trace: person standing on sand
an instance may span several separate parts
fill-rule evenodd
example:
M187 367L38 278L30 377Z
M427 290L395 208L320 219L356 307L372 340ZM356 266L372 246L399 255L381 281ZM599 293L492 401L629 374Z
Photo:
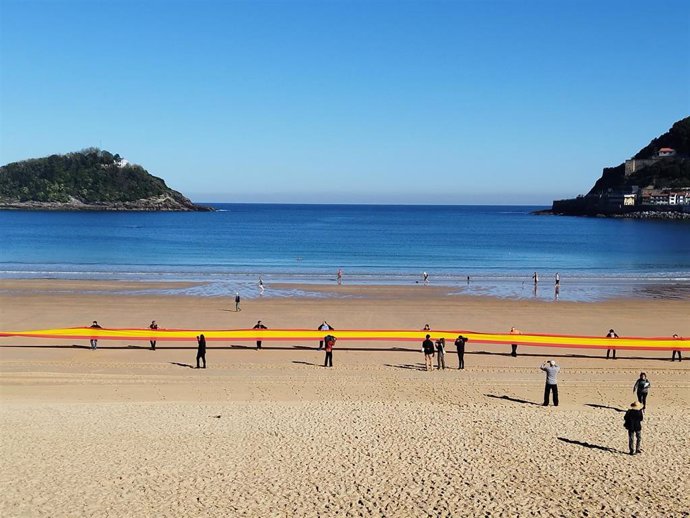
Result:
M672 352L672 362L675 361L676 354L678 357L678 361L680 362L682 361L681 350L675 348ZM681 339L678 334L673 334L673 338L676 339Z
M264 325L263 325L261 320L260 319L254 327L253 325L253 329L266 329L268 328ZM257 339L256 344L256 350L260 350L262 347L262 341Z
M557 375L560 370L560 367L556 365L556 361L550 360L544 363L540 367L541 370L546 372L546 381L545 385L543 406L548 406L549 402L549 393L553 391L553 402L554 406L558 406L559 402L558 396Z
M196 368L199 369L200 367L199 362L200 358L203 362L203 368L206 369L206 361L205 357L206 353L206 341L205 337L202 333L201 335L197 336L198 347L196 359Z
M612 351L612 356L615 361L616 357L616 349L614 348L608 348L607 351L606 355L606 359L610 359L609 358ZM608 338L619 338L619 337L614 330L615 329L610 329L607 335L605 336Z
M511 356L513 357L517 357L517 350L518 344L513 343L515 344L511 344ZM516 335L520 335L521 333L522 332L514 327L511 327L509 334Z
M433 370L434 343L430 338L430 334L427 334L425 339L422 344L422 350L424 354L425 360L426 370L429 371Z
M630 409L626 411L624 418L624 426L628 432L629 455L633 455L637 453L641 453L642 431L642 423L644 416L641 409L642 405L636 401L631 404ZM636 440L635 448L633 448L634 437Z
M236 292L235 299L236 312L237 312L241 311L240 306L241 298L239 292Z
M149 327L149 329L153 330L157 330L158 328L158 326L155 320L153 321L152 321ZM151 339L150 342L151 350L155 350L157 341L155 339Z
M333 353L333 348L337 339L335 336L329 334L324 337L325 347L325 358L324 367L333 367L333 361L332 357Z
M646 401L651 384L647 378L646 373L642 372L641 371L639 379L635 383L633 388L633 392L637 394L637 400L641 403L643 411L646 408Z
M465 336L459 335L455 341L455 345L457 349L458 358L459 362L459 366L458 369L464 369L464 361L465 345L468 340Z
M334 330L334 328L324 320L321 325L317 328L317 330L322 331L327 331ZM323 338L322 338L319 343L318 349L316 350L320 350L323 348L324 342Z
M445 370L446 366L445 365L445 338L441 337L436 341L437 361L437 366L438 370Z
M93 337L90 340L90 345L92 350L95 350L97 347L97 342L98 342L97 338ZM92 326L91 324L90 328L95 328L99 329L103 328L96 322L98 321L93 321Z

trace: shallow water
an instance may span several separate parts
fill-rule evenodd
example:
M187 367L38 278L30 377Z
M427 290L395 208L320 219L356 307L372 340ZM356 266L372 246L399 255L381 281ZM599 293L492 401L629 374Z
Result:
M257 296L259 275L267 285L265 296L290 296L295 290L271 290L271 283L315 284L335 283L337 270L342 267L345 283L402 285L421 283L423 270L430 274L430 284L448 286L452 292L518 298L555 299L554 274L561 273L560 300L594 300L616 296L686 298L690 281L690 222L536 216L529 213L542 207L216 204L219 211L210 213L0 212L0 278L40 278L185 281L200 281L200 286L175 290L180 293L222 297L240 290L245 297ZM535 294L532 277L537 270L540 280Z

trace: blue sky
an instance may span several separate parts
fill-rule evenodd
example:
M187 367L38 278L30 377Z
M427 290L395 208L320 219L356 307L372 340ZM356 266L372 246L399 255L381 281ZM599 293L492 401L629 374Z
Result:
M542 204L588 191L605 166L617 165L690 112L690 6L681 1L322 1L238 2L202 1L0 1L0 163L97 146L129 158L196 201L374 203Z

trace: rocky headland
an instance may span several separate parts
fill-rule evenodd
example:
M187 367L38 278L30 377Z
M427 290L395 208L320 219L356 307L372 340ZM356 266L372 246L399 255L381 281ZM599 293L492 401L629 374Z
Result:
M180 193L168 187L163 179L153 176L141 166L130 163L116 154L94 148L89 148L78 152L16 162L0 167L0 209L13 210L96 211L207 211L213 209L197 205Z

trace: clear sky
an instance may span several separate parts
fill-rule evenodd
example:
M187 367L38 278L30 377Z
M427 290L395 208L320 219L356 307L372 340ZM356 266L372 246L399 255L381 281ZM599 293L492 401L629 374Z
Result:
M0 163L98 146L138 163L196 201L265 202L515 204L550 204L551 200L587 192L605 166L617 165L690 112L690 4L685 1L498 1L175 1L136 1L0 0Z

